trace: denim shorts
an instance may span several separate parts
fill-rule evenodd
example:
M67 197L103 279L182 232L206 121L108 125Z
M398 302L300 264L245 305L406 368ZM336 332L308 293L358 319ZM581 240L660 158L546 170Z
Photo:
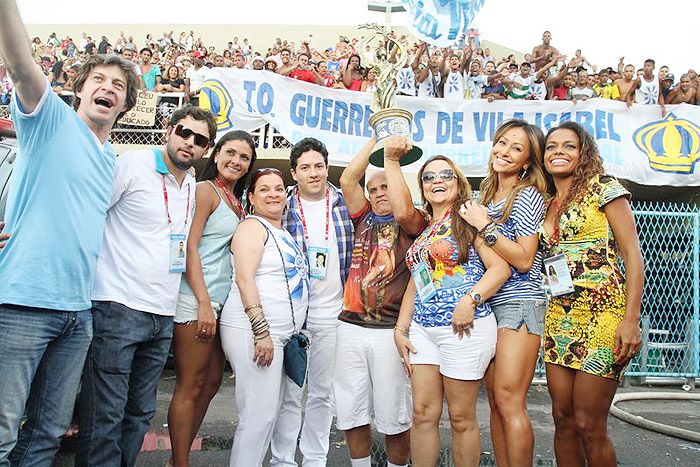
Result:
M544 300L512 300L498 305L491 305L492 309L497 321L499 329L504 328L515 330L519 330L525 324L529 333L540 336L543 334L544 322L544 318L547 302Z
M196 322L198 319L198 301L194 295L180 292L178 297L178 301L176 307L176 312L174 318L174 322L178 324L186 324L192 322ZM222 308L221 304L212 301L211 303L212 309L217 320L218 320Z

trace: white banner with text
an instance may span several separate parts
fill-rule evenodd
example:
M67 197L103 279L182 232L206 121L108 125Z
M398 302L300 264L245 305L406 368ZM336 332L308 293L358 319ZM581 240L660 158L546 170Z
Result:
M423 149L423 158L403 169L408 172L417 172L423 162L433 155L441 154L450 157L462 168L467 176L478 177L485 176L494 132L503 121L515 118L522 119L539 126L545 132L565 121L574 121L582 125L595 137L608 174L644 185L700 186L700 171L695 171L696 162L700 159L700 107L685 104L666 107L666 117L661 117L661 107L654 105L634 105L630 109L622 102L605 99L593 99L575 104L568 101L518 101L454 100L397 96L396 106L410 111L414 116L412 132L413 143ZM271 72L214 68L210 73L200 96L200 106L210 109L217 117L218 136L235 129L251 131L269 123L293 144L305 137L316 137L327 146L331 165L345 166L366 142L373 132L368 123L372 93L333 89L288 78Z

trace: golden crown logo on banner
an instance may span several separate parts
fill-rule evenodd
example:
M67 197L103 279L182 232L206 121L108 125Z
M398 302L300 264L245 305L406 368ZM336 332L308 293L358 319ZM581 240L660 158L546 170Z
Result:
M671 112L662 120L647 124L637 129L633 135L633 140L636 146L647 155L652 171L687 174L693 174L695 164L700 158L700 127L688 120L678 118Z
M208 80L204 82L200 92L199 107L211 111L216 118L217 132L224 131L232 128L233 124L229 118L233 109L233 100L223 83L217 80Z

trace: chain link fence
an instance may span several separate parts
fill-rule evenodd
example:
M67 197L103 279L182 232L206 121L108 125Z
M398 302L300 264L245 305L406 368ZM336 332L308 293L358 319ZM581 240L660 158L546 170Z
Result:
M645 202L633 204L641 246L645 261L645 286L642 301L642 349L626 373L631 376L656 376L692 378L700 376L699 324L700 318L700 210L694 205Z

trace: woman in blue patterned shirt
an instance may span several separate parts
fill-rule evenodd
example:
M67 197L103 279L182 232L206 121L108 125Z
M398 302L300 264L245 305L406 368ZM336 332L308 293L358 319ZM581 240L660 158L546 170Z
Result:
M454 163L444 156L435 156L425 163L419 173L423 202L432 221L407 252L406 260L414 280L409 282L401 307L396 327L395 340L407 373L411 379L413 399L413 425L411 433L412 462L416 466L436 465L440 446L438 424L442 411L443 395L447 398L452 431L452 452L456 465L477 465L480 455L478 425L476 421L476 403L480 382L495 351L496 341L496 321L486 300L496 292L510 275L508 264L497 254L485 246L484 242L461 217L451 215L471 197L468 181ZM392 206L395 212L406 207Z

